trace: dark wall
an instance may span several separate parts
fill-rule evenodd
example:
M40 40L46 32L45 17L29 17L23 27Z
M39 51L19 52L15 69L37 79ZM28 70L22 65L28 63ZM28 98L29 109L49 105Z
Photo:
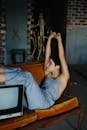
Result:
M73 0L68 0L67 7L67 17L66 32L66 54L67 60L69 64L87 64L87 0L75 0L73 3Z
M12 49L25 49L26 51L27 47L27 17L26 19L27 15L27 4L26 0L8 0L6 4L6 62L5 60L6 64L11 64L11 53L10 53Z
M66 12L65 7L66 2L62 0L52 0L54 1L50 0L46 0L48 1L42 0L37 0L36 5L36 7L37 13L41 11L44 12L44 16L48 26L49 26L49 28L55 31L58 31L62 33L65 33L65 29L64 31L65 26L64 21L65 23L65 12L66 14L65 10Z
M59 32L63 35L62 36L64 47L65 49L65 44L66 38L65 40L66 36L66 32L65 27L66 29L65 24L66 26L65 20L66 22L65 18L66 20L66 0L65 1L61 0L37 0L35 7L36 7L35 10L36 17L35 15L36 19L41 11L44 15L45 20L47 28L49 29L47 30L57 31L55 32ZM56 49L57 45L55 48L56 51L54 52L53 50L54 55L55 56L52 56L58 64L60 62L56 60L58 57L58 53ZM53 45L52 48L54 48Z

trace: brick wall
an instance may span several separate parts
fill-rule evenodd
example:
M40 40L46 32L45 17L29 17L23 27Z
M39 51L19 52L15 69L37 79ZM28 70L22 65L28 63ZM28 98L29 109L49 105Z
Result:
M5 10L6 8L5 9L6 5L6 4L5 0L2 0L1 3L2 7L1 5L0 12L0 64L4 64L5 54L5 48L6 44L5 40L6 34L5 36L6 32L6 17L5 19L6 15L5 12L6 14Z
M27 0L27 53L26 60L27 62L31 60L31 44L30 46L31 41L30 36L31 38L31 33L32 27L34 24L34 0L30 1L32 0Z
M68 0L67 3L67 14L66 18L67 16L66 27L67 29L71 29L73 26L78 25L83 25L83 26L87 25L87 0Z
M87 63L87 0L67 0L67 8L66 23L66 51L67 59L69 64L83 64Z

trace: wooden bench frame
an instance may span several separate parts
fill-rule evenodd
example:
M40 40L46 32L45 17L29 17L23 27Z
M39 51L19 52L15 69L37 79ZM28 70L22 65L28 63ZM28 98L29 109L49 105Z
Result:
M19 128L17 129L19 130L38 130L38 128L43 128L48 127L56 123L58 123L58 122L63 120L73 115L77 115L78 117L77 124L77 128L74 129L77 130L75 129L80 130L81 122L83 118L83 109L82 105L80 105L76 108L61 114L47 118L39 120L37 120L34 122L30 123L29 120L30 117L27 115L30 115L30 113L26 113L21 117L14 118L6 120L4 120L1 122L0 123L0 130L7 130L5 129L10 130Z
M78 115L77 128L77 130L80 130L81 122L83 118L83 107L80 103L79 106L71 110L58 115L43 119L34 121L35 122L30 123L29 120L30 116L29 118L30 113L29 112L25 112L25 114L21 117L14 118L6 120L4 120L0 121L0 130L6 130L6 129L10 130L18 128L18 129L25 130L38 130L38 128L43 128L53 125L53 124L63 120L70 116L74 115ZM43 70L43 63L33 64L27 64L23 63L25 64L18 64L14 66L19 66L24 70L26 70L32 72L35 78L40 85L42 79L44 76L44 74L42 70L42 72L40 71L39 73L40 77L38 77L38 72L41 68ZM36 70L34 66L38 66L36 68ZM76 128L74 129L76 130Z
M83 118L83 108L80 104L79 107L76 108L70 111L57 115L52 117L39 120L35 121L35 122L30 124L26 126L22 129L20 130L38 130L38 128L45 128L53 125L54 124L59 122L73 115L78 115L77 126L78 127L74 129L77 130L75 129L80 130L81 126L81 122Z

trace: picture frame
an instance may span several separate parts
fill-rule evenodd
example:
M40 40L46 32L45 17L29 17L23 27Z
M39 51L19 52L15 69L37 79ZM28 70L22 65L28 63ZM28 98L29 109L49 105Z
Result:
M25 62L25 49L12 49L11 52L11 58L12 64L19 63L21 63Z

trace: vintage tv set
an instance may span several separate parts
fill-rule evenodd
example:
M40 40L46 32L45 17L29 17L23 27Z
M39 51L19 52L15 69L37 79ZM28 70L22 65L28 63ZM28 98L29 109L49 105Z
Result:
M23 114L23 98L24 92L23 85L0 85L0 120L14 117L22 116Z

